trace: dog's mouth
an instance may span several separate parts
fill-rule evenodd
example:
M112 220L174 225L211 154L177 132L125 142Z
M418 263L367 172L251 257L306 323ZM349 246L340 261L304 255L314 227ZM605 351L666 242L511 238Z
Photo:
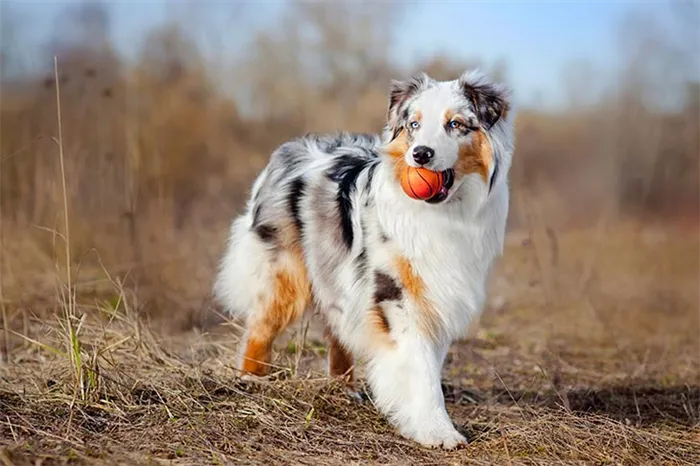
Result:
M443 172L443 185L434 196L424 201L431 204L438 204L446 200L449 195L449 191L452 187L454 183L454 169L448 169Z

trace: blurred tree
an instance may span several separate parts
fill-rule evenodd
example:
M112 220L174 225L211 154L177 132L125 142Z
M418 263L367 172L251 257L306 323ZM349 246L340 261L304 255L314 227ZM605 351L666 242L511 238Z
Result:
M677 209L681 203L689 208L697 208L698 200L688 198L687 193L698 190L698 164L697 149L690 134L697 134L696 121L690 115L680 116L680 112L688 108L689 83L700 83L699 56L700 52L697 40L700 26L697 5L679 2L668 4L665 15L653 14L649 11L640 9L625 19L619 27L619 38L621 71L618 80L617 118L618 148L617 152L621 207L628 213L640 213L649 210L659 213L666 209Z
M700 115L700 79L699 81L689 82L686 86L685 113L690 116L696 115L696 117Z
M457 78L467 69L480 68L482 64L477 60L468 63L461 62L442 54L438 54L421 63L418 63L414 71L415 72L420 70L425 72L430 76L438 80L449 80Z
M402 5L377 2L306 2L294 1L282 16L277 27L259 32L242 69L250 96L250 104L254 113L260 117L271 117L287 128L286 134L298 133L302 128L324 129L333 115L335 125L352 126L357 117L354 112L367 95L379 92L384 93L392 76L392 62L390 52L393 42L393 32L398 25L403 9ZM322 108L309 109L309 101ZM383 109L378 107L379 113L383 117Z
M51 50L52 54L65 48L73 48L78 46L94 51L99 51L110 45L111 23L110 13L106 5L101 0L89 2L79 2L68 6L58 17L54 25Z
M579 112L597 103L599 98L599 82L598 78L599 74L592 60L588 59L577 59L568 62L563 66L561 82L564 89L565 104L567 107L567 111Z
M122 63L110 39L112 21L108 7L100 1L95 2L82 2L70 5L59 16L56 21L48 43L44 49L46 53L44 61L51 64L48 74L53 75L53 56L57 57L62 81L65 87L64 91L82 94L89 92L88 87L99 88L98 92L113 93L113 88L120 79Z

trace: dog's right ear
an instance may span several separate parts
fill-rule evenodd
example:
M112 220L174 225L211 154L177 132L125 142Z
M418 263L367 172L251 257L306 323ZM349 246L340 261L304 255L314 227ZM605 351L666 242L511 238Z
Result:
M483 127L487 130L491 129L496 123L507 115L510 107L509 101L510 95L510 89L503 84L490 82L480 71L475 70L465 72L459 79L459 87L461 88L465 98L473 105L474 111Z
M387 127L395 137L402 127L407 122L404 121L407 117L408 110L404 104L412 97L427 86L430 81L430 77L424 73L419 73L404 81L390 80L389 99L387 113Z

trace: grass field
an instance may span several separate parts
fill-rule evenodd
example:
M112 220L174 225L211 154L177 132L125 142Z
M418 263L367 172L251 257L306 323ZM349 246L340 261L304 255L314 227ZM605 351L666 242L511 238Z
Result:
M529 55L495 57L499 40L463 44L448 26L433 28L458 46L459 56L433 48L403 64L408 39L432 44L430 27L417 34L401 18L427 20L419 2L283 2L290 8L276 17L257 1L163 6L169 17L138 34L104 2L71 2L47 24L27 2L2 2L0 141L0 466L39 465L370 464L411 465L700 465L700 238L699 217L700 91L697 2L669 2L666 13L641 1L610 25L597 4L595 35L552 19L561 6L547 1L519 10L499 5L490 16L464 3L467 24L498 24L498 39L508 38L507 17L521 21L525 11L546 22L545 33L579 42L562 57L549 41L521 35ZM448 410L470 443L456 451L426 450L398 436L367 399L359 403L325 375L325 343L314 315L293 326L276 343L273 374L264 381L246 384L234 377L241 323L229 321L210 300L211 284L232 215L243 207L252 183L276 145L310 131L377 131L385 122L389 82L422 71L437 79L452 79L475 66L516 88L516 154L508 176L512 192L506 249L491 278L488 305L468 337L452 346L442 375ZM530 59L540 81L534 95L517 84L528 76L520 67ZM557 77L540 68L542 56L559 60ZM47 31L47 44L24 33ZM562 97L559 110L545 103ZM579 20L576 8L563 15ZM134 27L146 17L139 9Z
M113 282L113 292L78 300L67 317L30 316L12 329L9 361L0 372L0 465L44 464L325 464L528 464L663 465L700 464L700 325L697 290L699 246L697 227L654 227L620 222L605 228L557 232L545 229L510 233L505 253L492 278L490 303L471 337L452 346L443 375L445 393L452 419L469 435L469 446L452 452L423 449L397 436L368 400L361 404L347 396L341 386L325 377L325 347L313 315L291 329L278 341L273 375L261 383L244 384L234 377L238 326L225 320L184 331L167 330L160 320L140 320L128 293ZM173 307L171 318L183 311Z

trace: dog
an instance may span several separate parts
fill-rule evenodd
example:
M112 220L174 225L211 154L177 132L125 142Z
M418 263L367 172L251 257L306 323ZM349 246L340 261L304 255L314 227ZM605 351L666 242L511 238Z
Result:
M508 176L514 145L511 90L478 71L467 71L450 81L438 81L421 72L404 81L391 80L385 125L378 134L353 133L307 134L279 145L253 184L244 214L234 220L213 289L215 297L232 315L246 319L239 367L242 375L265 376L274 340L285 328L312 307L324 318L330 376L341 377L353 388L355 359L363 359L374 404L402 436L427 447L453 448L466 442L447 414L441 384L441 369L451 342L464 336L472 319L479 316L484 305L486 282L495 259L502 255L509 204ZM398 175L409 167L420 167L443 173L443 182L433 197L424 201L411 198L402 190Z

